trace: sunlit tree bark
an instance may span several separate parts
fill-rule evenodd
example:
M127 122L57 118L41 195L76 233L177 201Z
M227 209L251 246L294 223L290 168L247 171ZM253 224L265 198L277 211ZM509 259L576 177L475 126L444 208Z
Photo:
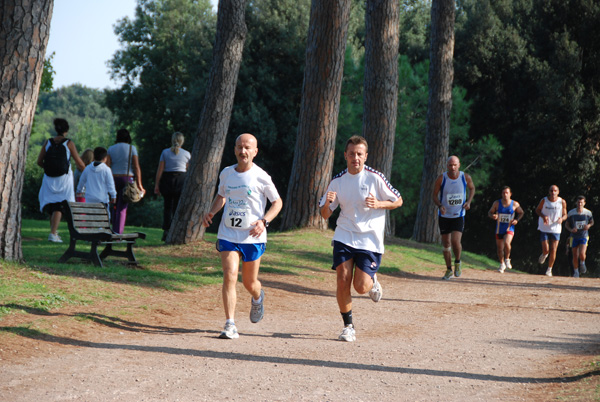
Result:
M1 64L0 77L0 258L7 260L22 260L21 220L21 201L27 150L43 71L45 54L48 42L53 5L53 0L0 0L0 60Z
M440 242L440 236L437 224L437 209L432 199L432 193L437 176L445 170L449 149L450 112L452 107L453 61L455 5L455 0L433 0L431 11L431 32L428 111L427 116L424 162L418 211L413 233L413 238L420 242Z
M167 243L174 244L188 243L200 239L204 235L205 229L202 225L202 217L209 209L214 196L231 115L239 70L247 31L244 16L246 0L219 0L216 40L213 52L213 61L203 109L192 152L192 156L181 198L167 237Z
M367 139L369 146L367 165L381 172L391 181L391 175L397 117L398 93L398 64L399 42L399 2L395 0L368 0L366 4L365 26L366 30L365 51L364 106L363 125L363 136ZM390 222L389 210L386 216L386 235L392 235L393 231Z
M292 169L282 217L282 230L300 227L309 227L326 228L328 223L320 216L318 205L320 197L324 194L332 176L333 161L346 45L351 4L351 0L312 0L309 30L307 40L306 63L297 138Z

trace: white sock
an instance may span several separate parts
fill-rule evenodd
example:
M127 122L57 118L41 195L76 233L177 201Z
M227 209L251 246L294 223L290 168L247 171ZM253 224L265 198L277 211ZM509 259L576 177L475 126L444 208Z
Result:
M226 325L228 324L235 325L234 320L232 319L227 319L226 321Z
M262 301L262 294L260 298L259 296L259 299L256 299L252 298L253 302L253 303L258 304L260 304Z

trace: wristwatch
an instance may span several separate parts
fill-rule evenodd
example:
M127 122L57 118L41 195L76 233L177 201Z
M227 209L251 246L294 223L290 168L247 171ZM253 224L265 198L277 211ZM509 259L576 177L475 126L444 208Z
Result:
M267 219L262 219L263 223L266 229L267 227L268 229L270 222L270 221L265 220Z

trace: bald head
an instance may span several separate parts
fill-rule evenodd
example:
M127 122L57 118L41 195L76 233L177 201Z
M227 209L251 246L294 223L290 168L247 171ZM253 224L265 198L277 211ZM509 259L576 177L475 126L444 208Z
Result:
M257 155L258 151L257 145L257 141L256 137L248 133L244 133L237 137L235 144L235 153L238 164L237 171L244 171L252 167L254 157Z
M257 146L257 140L255 136L249 133L246 133L242 134L237 137L235 142L236 146L240 143L243 142L249 142L253 143L256 148Z
M457 178L459 174L460 164L459 158L456 156L450 156L447 161L447 168L448 174L452 179L456 179Z

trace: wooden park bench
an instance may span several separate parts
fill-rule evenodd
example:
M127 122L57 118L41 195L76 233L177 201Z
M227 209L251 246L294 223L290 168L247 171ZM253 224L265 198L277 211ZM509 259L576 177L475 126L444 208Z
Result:
M69 247L64 254L60 257L59 262L65 262L72 257L76 257L91 261L96 266L103 267L102 260L109 256L113 256L124 257L128 259L128 264L133 264L137 265L137 261L133 252L133 246L138 238L145 239L147 234L138 232L126 234L120 234L113 232L110 226L109 214L105 206L100 203L84 203L63 201L63 214L67 221L70 234L70 243ZM78 240L86 241L91 243L91 247L90 252L76 251L76 244ZM126 250L114 250L112 245L126 245ZM105 246L102 252L98 254L97 246Z

